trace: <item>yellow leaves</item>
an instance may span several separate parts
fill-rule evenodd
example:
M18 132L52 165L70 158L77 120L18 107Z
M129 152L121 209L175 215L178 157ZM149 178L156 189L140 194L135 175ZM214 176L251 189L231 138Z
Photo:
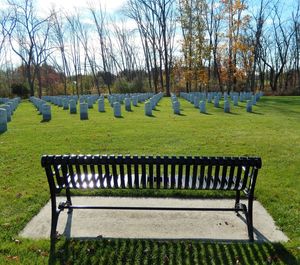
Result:
M233 11L241 11L247 9L247 6L239 0L236 0L233 4Z

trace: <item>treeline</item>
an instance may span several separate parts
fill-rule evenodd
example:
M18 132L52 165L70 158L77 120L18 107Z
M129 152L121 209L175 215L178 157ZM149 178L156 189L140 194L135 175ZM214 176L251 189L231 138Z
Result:
M60 10L53 8L46 15L38 10L35 0L8 0L1 11L0 40L0 96L7 96L13 93L18 95L71 94L157 91L165 91L168 96L170 92L185 91L254 91L258 90L274 94L300 94L300 1L292 7L284 7L285 2L266 0L250 1L238 0L128 0L120 12L114 18L106 11L100 0L89 4L85 10ZM134 22L134 28L127 26Z

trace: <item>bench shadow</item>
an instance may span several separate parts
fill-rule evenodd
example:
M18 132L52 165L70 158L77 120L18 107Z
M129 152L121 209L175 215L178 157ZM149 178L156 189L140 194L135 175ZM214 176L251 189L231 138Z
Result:
M297 264L297 258L280 243L254 243L238 242L232 241L227 244L220 242L214 242L195 239L139 239L99 238L97 239L62 239L59 243L56 250L50 255L48 264L72 264L75 262L78 264L96 264L102 260L101 264L116 264L118 260L123 264L135 264L138 262L137 257L142 257L143 264L169 264L169 261L177 261L173 264L186 264L188 260L190 264L266 264Z

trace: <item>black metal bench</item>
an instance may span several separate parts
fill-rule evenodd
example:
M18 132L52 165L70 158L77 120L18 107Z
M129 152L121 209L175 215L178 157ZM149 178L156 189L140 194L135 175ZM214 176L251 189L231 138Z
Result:
M71 210L76 208L85 209L109 209L132 210L164 210L195 211L208 210L244 212L246 218L249 238L253 242L253 199L256 180L258 173L258 169L261 168L261 159L258 157L181 157L139 156L73 155L43 155L41 161L42 165L45 169L50 189L52 210L51 231L50 238L55 240L58 217L61 211L65 209ZM156 189L197 190L212 190L233 191L236 193L235 198L235 202L232 208L183 208L161 207L124 207L100 206L88 206L72 205L70 189ZM56 197L64 189L66 193L66 201L60 202L57 207L57 201ZM248 199L248 205L241 203L239 195L242 190Z

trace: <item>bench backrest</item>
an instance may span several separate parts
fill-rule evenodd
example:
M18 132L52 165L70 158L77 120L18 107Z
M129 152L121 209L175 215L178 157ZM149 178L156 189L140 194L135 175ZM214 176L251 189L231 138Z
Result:
M141 156L87 155L43 155L41 162L46 171L50 189L54 189L58 192L62 189L66 188L70 189L117 188L132 188L141 189L145 188L164 189L198 189L221 190L252 190L254 187L258 171L261 166L261 159L258 157L193 157Z

